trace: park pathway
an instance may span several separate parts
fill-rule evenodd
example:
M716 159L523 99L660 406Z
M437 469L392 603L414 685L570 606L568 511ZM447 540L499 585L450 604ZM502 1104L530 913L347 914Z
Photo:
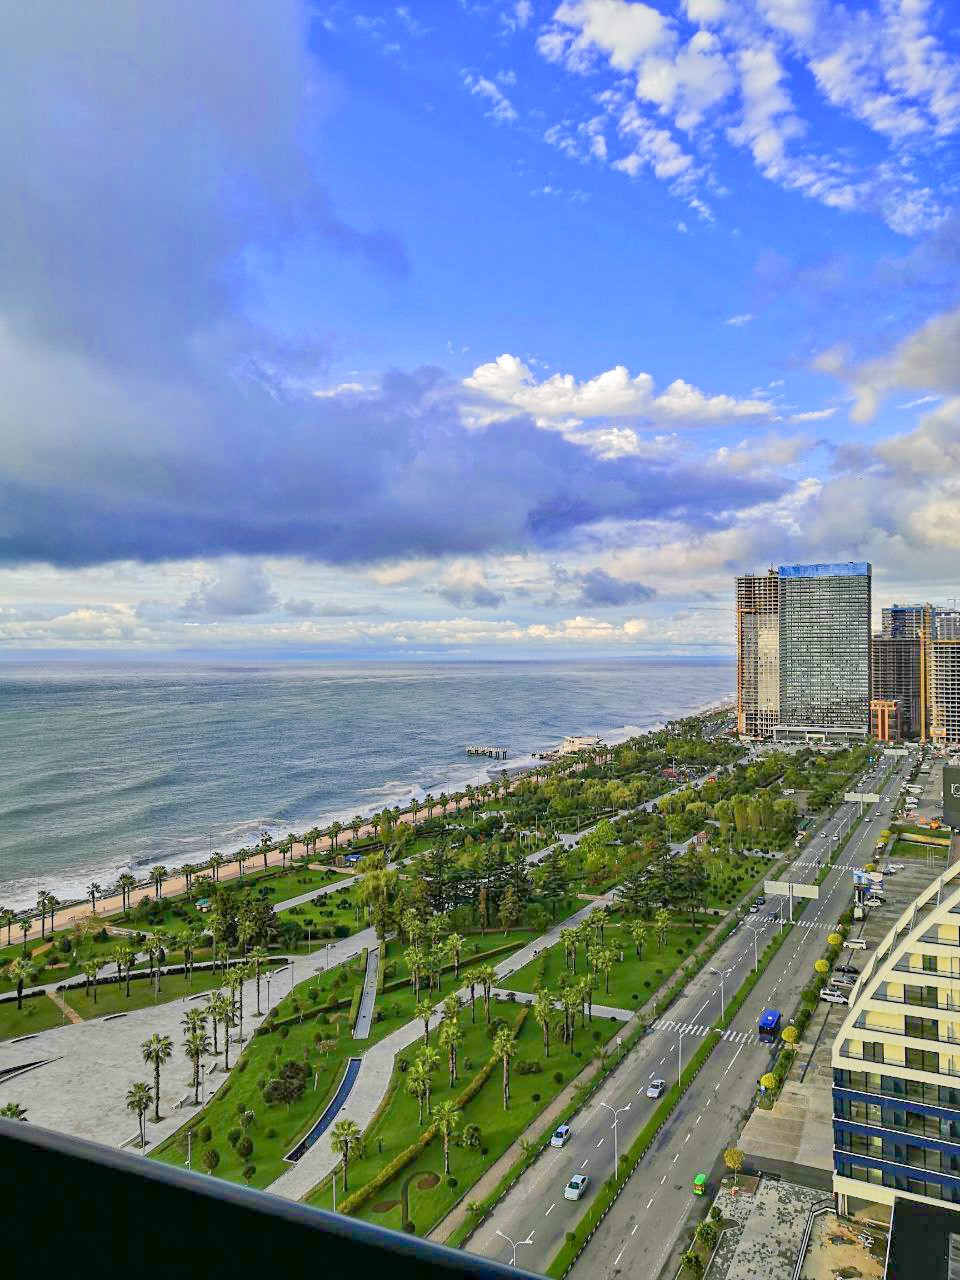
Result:
M363 1040L369 1036L376 999L379 972L380 946L375 946L368 950L363 990L357 1017L353 1032L354 1039Z

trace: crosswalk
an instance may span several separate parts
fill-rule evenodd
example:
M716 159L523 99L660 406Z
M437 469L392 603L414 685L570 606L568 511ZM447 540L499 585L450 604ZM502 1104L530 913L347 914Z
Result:
M674 1020L661 1018L650 1024L650 1031L663 1030L686 1036L701 1037L707 1034L712 1028L709 1024L682 1023ZM728 1028L721 1033L721 1039L732 1044L755 1044L760 1042L757 1033L738 1031Z

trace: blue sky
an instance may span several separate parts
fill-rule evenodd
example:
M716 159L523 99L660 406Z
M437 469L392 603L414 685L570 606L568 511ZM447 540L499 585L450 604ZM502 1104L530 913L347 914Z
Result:
M696 0L363 4L285 0L152 6L106 0L92 14L41 0L0 17L0 163L15 180L0 212L0 657L193 653L394 657L729 653L732 575L786 560L872 559L876 601L955 595L960 445L959 27L948 6L920 0Z

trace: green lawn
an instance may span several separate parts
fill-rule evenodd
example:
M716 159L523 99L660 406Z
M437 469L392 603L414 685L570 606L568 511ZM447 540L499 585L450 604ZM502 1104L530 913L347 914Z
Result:
M221 970L195 970L191 982L185 975L167 974L162 977L159 998L155 997L154 984L147 978L134 979L131 983L129 999L125 993L126 985L113 983L96 987L96 1001L93 986L88 995L83 986L61 993L65 1002L86 1020L111 1014L129 1012L194 994L213 990L223 985L224 979ZM266 988L264 979L263 991L265 1000Z
M551 1045L549 1060L544 1058L541 1031L529 1013L517 1038L518 1051L512 1061L510 1109L504 1112L502 1101L502 1070L498 1064L479 1092L461 1111L462 1123L479 1125L481 1145L473 1150L451 1142L450 1159L452 1187L443 1174L442 1146L438 1137L391 1182L379 1190L357 1211L357 1216L380 1225L400 1229L403 1225L402 1200L408 1198L408 1217L419 1234L426 1234L542 1111L571 1078L582 1069L595 1049L617 1031L617 1025L597 1019L585 1029L577 1028L572 1052L568 1047ZM397 1065L391 1100L365 1137L365 1152L350 1168L349 1188L356 1191L386 1163L415 1141L420 1132L417 1102L405 1089L405 1074ZM491 1041L479 1002L475 1025L465 1009L461 1021L466 1035L460 1051L459 1080L450 1089L445 1054L434 1077L433 1104L448 1098L456 1099L491 1054ZM331 1209L332 1191L329 1178L308 1196L308 1203ZM519 1013L516 1004L493 1002L491 1015L511 1026ZM534 1074L520 1074L519 1063L537 1063L542 1069ZM401 1057L411 1063L419 1046L414 1044ZM338 1183L338 1200L343 1201L343 1189ZM437 1033L433 1031L430 1042L436 1047Z
M945 862L949 853L949 845L915 843L902 839L897 839L890 852L886 857L892 861L907 859L918 859L925 862L929 856L936 862Z
M249 1183L263 1189L287 1168L282 1159L321 1114L343 1073L346 1058L358 1050L347 1025L348 1009L326 1013L252 1038L228 1080L202 1112L197 1112L188 1123L200 1130L194 1144L194 1167L200 1167L204 1149L215 1148L220 1154L217 1176L240 1182L245 1167L254 1166L256 1170ZM306 1009L340 993L350 994L364 974L358 958L298 985L292 996ZM267 1105L262 1096L260 1084L274 1074L276 1066L287 1060L306 1061L316 1076L300 1099L290 1104ZM253 1143L253 1154L243 1158L232 1146L227 1135L239 1128L238 1110L254 1111L256 1120L248 1135ZM186 1127L164 1143L151 1157L176 1165L186 1164ZM276 1017L283 1018L296 1014L294 999L287 995L280 1004ZM334 1049L320 1053L316 1041L335 1041ZM206 1125L211 1129L208 1143L201 1140ZM310 1000L308 988L317 989L317 1001Z
M710 883L707 895L707 908L728 909L737 901L759 880L770 873L776 861L740 854L719 854L709 853L705 861Z
M696 926L676 925L668 929L662 951L658 950L652 926L648 927L648 941L642 958L636 957L634 944L624 925L609 925L604 932L604 945L614 950L618 958L609 978L609 993L605 988L605 980L601 973L594 994L595 1003L630 1009L639 1008L662 985L705 936L713 924L706 924ZM534 992L540 983L541 955L505 980L502 985L518 991ZM562 972L569 972L561 945L557 944L546 953L543 983L547 988L555 988ZM582 948L578 948L577 975L585 972ZM623 960L618 960L622 950Z
M79 935L70 930L57 932L51 947L50 939L29 941L27 948L37 972L31 986L66 980L81 973L83 962L96 958L101 964L109 963L113 951L124 939L113 936L102 942L97 941L92 930ZM9 978L6 969L10 962L24 953L22 942L0 948L0 994L15 990L16 984ZM63 938L70 938L71 946L70 951L64 952L60 944Z
M24 999L22 1011L18 1013L15 1001L0 1004L0 1040L6 1040L42 1031L62 1024L64 1017L62 1012L47 995L45 994Z

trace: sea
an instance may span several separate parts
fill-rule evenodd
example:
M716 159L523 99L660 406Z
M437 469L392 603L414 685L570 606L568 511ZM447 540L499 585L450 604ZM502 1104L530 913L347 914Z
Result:
M34 903L40 886L64 901L83 896L92 880L107 886L125 869L142 877L151 865L196 862L256 841L264 830L277 837L463 786L529 763L533 753L556 747L565 734L596 733L611 743L732 698L736 670L728 660L643 660L602 661L307 664L107 665L68 662L0 665L0 905L17 909ZM506 746L507 760L495 762L465 755L467 744Z

